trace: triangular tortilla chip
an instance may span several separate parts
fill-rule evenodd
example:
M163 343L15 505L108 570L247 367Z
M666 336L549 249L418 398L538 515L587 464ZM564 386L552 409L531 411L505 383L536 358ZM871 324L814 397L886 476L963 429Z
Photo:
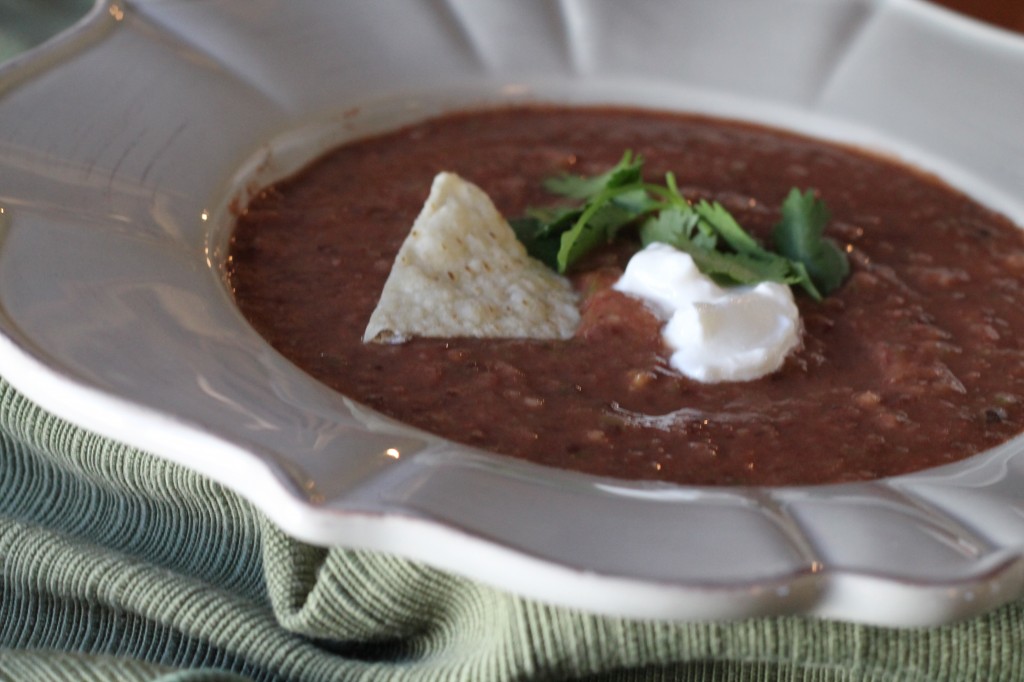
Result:
M428 199L399 251L362 340L397 344L413 337L571 338L580 320L575 295L569 282L529 255L485 192L451 172L436 175Z

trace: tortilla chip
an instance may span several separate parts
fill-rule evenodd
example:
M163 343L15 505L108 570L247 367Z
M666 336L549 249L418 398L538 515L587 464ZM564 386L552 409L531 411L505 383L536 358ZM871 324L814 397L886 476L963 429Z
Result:
M399 251L362 340L397 344L414 337L454 338L469 337L563 339L571 337L579 323L576 295L568 281L530 256L485 192L451 172L436 175L428 199Z

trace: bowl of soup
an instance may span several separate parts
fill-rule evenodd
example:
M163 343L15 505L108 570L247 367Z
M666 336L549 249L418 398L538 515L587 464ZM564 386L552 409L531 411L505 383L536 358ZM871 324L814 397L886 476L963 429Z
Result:
M3 147L0 349L6 379L43 407L71 421L203 473L235 490L291 534L312 543L391 552L551 603L622 616L695 620L800 612L889 625L941 623L1000 605L1021 592L1024 389L1019 298L1024 270L1024 142L1016 120L1024 102L1024 40L915 0L835 3L516 3L260 4L230 2L99 3L79 26L0 71L0 143ZM669 187L684 205L726 211L760 250L770 248L790 190L806 191L828 206L822 235L841 252L849 268L834 291L818 297L792 286L800 338L779 367L756 379L699 382L675 369L653 307L614 288L644 241L638 218L561 273L579 318L564 338L480 338L464 333L367 343L367 324L440 172L455 174L481 190L503 222L565 207L550 190L552 177L595 178L628 152L643 158L643 182ZM478 258L475 286L507 281L510 301L522 279L495 280ZM415 312L443 319L451 311L428 303ZM453 283L465 273L441 269Z

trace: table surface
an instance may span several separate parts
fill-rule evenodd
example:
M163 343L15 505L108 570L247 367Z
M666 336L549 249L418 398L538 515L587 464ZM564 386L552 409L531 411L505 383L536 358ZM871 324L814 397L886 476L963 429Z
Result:
M1024 33L1024 0L932 0L938 4L999 26Z

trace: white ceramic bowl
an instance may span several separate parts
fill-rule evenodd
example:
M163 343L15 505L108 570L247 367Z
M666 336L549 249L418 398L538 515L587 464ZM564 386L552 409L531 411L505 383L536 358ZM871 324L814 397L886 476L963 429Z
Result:
M255 187L293 171L329 145L448 109L513 101L613 102L713 113L773 124L892 153L931 170L1024 225L1024 40L913 0L785 0L766 2L420 0L330 3L315 0L105 1L72 31L0 69L0 371L19 389L56 414L204 473L238 491L289 532L310 542L391 551L542 600L623 616L698 619L796 612L892 625L940 623L991 608L1024 593L1024 441L1019 439L962 463L913 475L863 484L802 488L707 489L610 480L552 470L459 446L390 422L310 379L271 349L239 315L225 286L222 270L233 202L244 203Z

